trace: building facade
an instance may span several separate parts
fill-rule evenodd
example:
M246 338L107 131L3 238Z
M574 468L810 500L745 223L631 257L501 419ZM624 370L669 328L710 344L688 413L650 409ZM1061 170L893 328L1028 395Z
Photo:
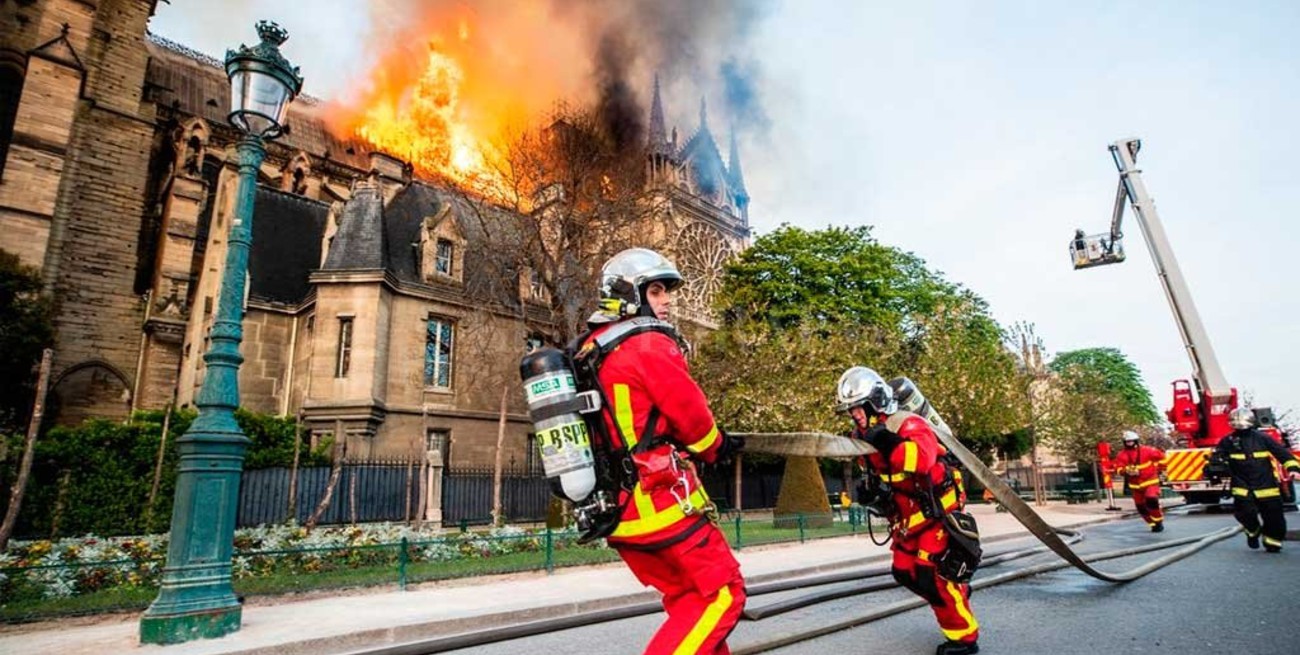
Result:
M216 310L237 181L234 147L239 135L226 121L230 89L221 62L147 33L154 0L36 0L0 5L0 248L41 269L47 288L59 300L50 405L61 423L74 423L89 417L122 418L132 410L191 405L202 382L208 333ZM258 177L240 377L241 403L250 410L298 417L314 435L347 434L347 458L404 457L435 451L451 465L490 465L500 436L507 459L528 462L530 426L517 376L517 362L534 336L531 326L546 320L524 278L505 284L483 273L501 244L485 235L482 220L470 220L459 190L415 176L408 164L361 141L329 132L311 98L299 98L289 109L286 134L270 144ZM667 127L656 81L646 153L649 192L663 201L650 229L689 280L676 318L685 326L712 327L709 304L725 261L749 244L748 199L734 141L725 163L701 107L699 126L682 144ZM528 220L524 216L501 214L495 220Z

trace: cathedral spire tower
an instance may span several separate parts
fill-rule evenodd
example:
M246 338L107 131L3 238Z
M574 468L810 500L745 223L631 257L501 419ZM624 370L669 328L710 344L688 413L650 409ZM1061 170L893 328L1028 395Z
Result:
M668 142L661 96L659 77L656 72L654 83L652 104L650 110L650 120L648 140L648 145L652 154L665 154L668 148Z

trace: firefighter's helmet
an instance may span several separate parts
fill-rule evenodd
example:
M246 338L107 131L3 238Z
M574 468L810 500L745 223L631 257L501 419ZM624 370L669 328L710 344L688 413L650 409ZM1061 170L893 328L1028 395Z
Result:
M1243 407L1233 410L1229 415L1228 421L1231 427L1240 430L1248 429L1254 427L1255 423L1255 418L1253 410Z
M652 316L645 294L646 289L651 282L662 282L669 291L675 290L683 284L683 278L674 264L657 252L643 248L632 248L620 252L609 259L602 268L600 287L600 310L598 314L613 320L626 316L639 315Z
M897 404L892 387L875 371L866 367L856 366L850 368L843 373L837 384L837 412L846 412L856 406L865 406L875 414L892 414L897 411Z
M1139 442L1140 438L1139 434L1137 432L1130 430L1123 432L1122 439L1126 445L1131 444L1135 444Z

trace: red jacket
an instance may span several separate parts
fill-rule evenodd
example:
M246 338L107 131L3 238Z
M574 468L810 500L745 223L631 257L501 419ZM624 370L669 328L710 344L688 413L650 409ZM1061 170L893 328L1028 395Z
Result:
M607 430L631 450L645 437L665 442L651 449L648 454L658 456L661 462L675 450L684 450L707 463L713 462L722 439L704 395L689 373L686 360L677 342L666 333L650 331L629 336L605 356L597 374L609 407L605 417ZM626 504L619 526L608 539L609 544L648 547L668 545L687 534L706 520L702 510L710 501L693 467L683 458L678 458L680 470L673 478L686 481L644 489L640 480L631 493L623 491L619 501ZM593 331L586 344L610 327L606 326ZM652 408L657 411L656 423L648 428ZM693 511L688 515L682 506L688 499ZM638 470L641 481L648 478L644 470Z
M928 519L922 514L919 496L944 482L947 465L938 459L947 452L938 441L930 425L924 418L909 412L898 412L892 415L876 417L878 421L884 421L886 430L856 430L855 436L866 439L877 451L868 456L874 472L896 492L893 497L898 513L894 529L900 532L896 539L924 529L936 519ZM942 493L939 499L941 507L945 512L959 509L964 503L964 494L958 472L954 470L955 487Z
M1117 473L1125 476L1130 490L1141 489L1152 485L1159 484L1159 471L1163 469L1164 452L1154 447L1145 445L1139 445L1134 448L1123 447L1111 462L1112 469Z

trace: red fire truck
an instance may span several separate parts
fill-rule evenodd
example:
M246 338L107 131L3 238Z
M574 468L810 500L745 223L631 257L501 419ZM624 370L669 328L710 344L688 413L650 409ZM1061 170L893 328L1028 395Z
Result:
M1185 447L1167 451L1164 463L1168 484L1190 502L1216 504L1229 495L1227 479L1215 471L1205 472L1207 459L1219 441L1233 430L1228 424L1228 414L1238 406L1238 393L1226 381L1156 211L1155 204L1148 194L1135 161L1142 142L1134 138L1117 141L1108 147L1120 175L1109 233L1086 235L1079 229L1070 243L1070 253L1075 270L1122 262L1125 258L1121 227L1125 206L1131 204L1137 222L1143 234L1193 368L1193 380L1173 381L1173 405L1165 414ZM1253 408L1258 426L1300 455L1296 445L1288 444L1286 437L1277 427L1273 412L1268 408ZM1295 502L1294 486L1289 482L1282 482L1282 491L1288 505ZM1279 480L1289 480L1279 469Z

